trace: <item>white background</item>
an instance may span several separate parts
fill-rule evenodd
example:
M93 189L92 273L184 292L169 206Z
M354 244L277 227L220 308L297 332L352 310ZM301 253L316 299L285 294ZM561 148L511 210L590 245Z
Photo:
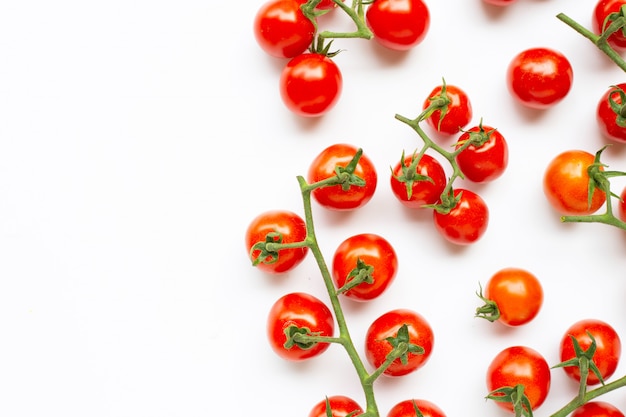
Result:
M381 298L368 304L345 303L347 318L358 347L369 323L385 311L400 307L415 309L427 318L435 330L435 349L424 369L401 379L381 378L375 387L382 416L395 403L412 397L435 401L450 417L464 415L505 416L494 403L485 401L485 371L491 358L504 347L520 343L537 349L552 364L558 363L558 343L565 329L580 318L599 318L612 324L626 339L626 236L623 231L597 224L562 224L541 193L542 172L550 159L563 150L577 148L594 152L605 144L595 127L595 105L606 88L624 80L624 74L587 41L554 17L561 11L589 26L594 0L521 0L504 10L486 6L478 0L428 0L432 21L426 40L409 53L395 53L363 40L339 40L335 45L345 51L335 58L344 75L344 91L335 109L319 120L302 120L284 109L276 85L285 61L267 57L253 41L252 20L261 2L115 0L104 2L34 0L2 3L0 12L0 415L10 417L61 416L159 417L233 415L307 416L310 408L327 395L345 394L363 402L357 379L344 353L336 346L309 363L285 363L270 350L265 337L265 317L272 302L289 291L306 291L324 299L325 293L312 256L286 277L270 277L249 266L242 238L248 222L262 211L277 208L303 212L295 175L305 174L312 157L331 143L346 142L362 147L378 168L379 182L375 197L360 211L344 215L314 208L318 238L327 257L349 235L370 231L386 237L398 251L400 267L395 283ZM487 235L470 247L449 246L434 230L429 212L410 212L395 202L388 185L389 166L422 143L394 114L416 117L427 94L444 78L466 90L473 102L474 118L497 127L509 141L510 163L506 174L494 183L477 187L492 212ZM505 67L517 51L543 45L562 51L574 67L574 86L565 100L547 111L529 111L515 104L505 88ZM477 285L507 265L527 268L542 280L546 302L538 317L525 327L509 329L474 318ZM576 385L554 369L551 395L535 415L548 416L575 395ZM626 169L626 149L618 144L604 154L612 169ZM328 28L352 28L340 14L323 19ZM626 412L626 397L620 392L605 397ZM615 375L626 374L624 362Z

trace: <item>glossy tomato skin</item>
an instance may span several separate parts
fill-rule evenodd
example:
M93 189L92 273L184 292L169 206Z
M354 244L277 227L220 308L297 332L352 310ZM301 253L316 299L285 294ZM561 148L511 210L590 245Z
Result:
M413 155L407 156L396 164L390 177L390 183L393 194L404 206L413 209L421 208L426 205L435 204L439 199L447 183L447 178L444 170L439 161L429 155L423 154L415 168L414 173L430 178L430 180L414 180L411 185L411 196L407 191L407 182L398 179L406 177L403 171L410 167L413 161Z
M619 12L621 6L626 5L626 0L598 0L594 9L592 19L592 29L595 34L601 34L606 18L612 13ZM626 50L626 38L620 29L611 35L607 40L608 44L614 49L619 52L622 52ZM606 25L610 25L611 21L608 21Z
M343 79L341 71L333 59L325 55L316 53L304 53L291 59L282 71L279 82L279 91L284 104L294 114L304 117L319 117L327 113L335 106L339 99L343 88Z
M336 288L340 288L345 285L351 273L358 270L359 261L373 268L372 276L373 283L363 282L347 291L341 293L346 297L356 301L367 301L379 297L390 285L395 279L398 268L398 257L392 245L384 238L376 234L364 233L351 236L342 242L335 251L332 264L332 275Z
M428 125L443 136L451 136L456 134L471 122L473 115L473 109L468 94L458 86L447 84L445 87L447 96L450 100L446 114L440 121L442 111L438 110L434 111L426 120ZM434 88L423 103L423 110L431 105L431 98L441 95L444 87L445 86L441 85Z
M620 195L620 201L618 201L617 214L618 218L623 221L626 222L626 186L622 191Z
M611 404L607 402L603 401L591 401L576 409L571 415L571 417L624 417L624 415L618 408Z
M279 233L282 238L282 243L291 243L305 241L307 233L305 221L296 213L286 210L271 210L260 214L251 221L246 230L245 237L245 246L252 261L260 257L261 251L256 249L252 251L253 246L259 242L266 242L268 234L275 233ZM274 274L283 273L291 270L301 263L308 253L309 248L305 246L300 248L284 249L279 251L275 262L269 263L259 263L255 266L265 272ZM271 240L277 242L281 239L277 236ZM271 257L266 258L268 261Z
M500 351L494 358L488 367L486 380L488 391L491 392L503 387L514 387L520 384L524 386L524 393L528 398L532 411L543 404L550 390L551 380L550 368L544 357L538 351L526 346L511 346ZM495 402L500 407L509 411L513 411L512 403L506 402Z
M507 69L507 86L511 94L518 102L527 107L535 109L546 109L555 105L564 99L570 91L573 81L573 69L568 59L561 53L552 49L539 47L525 50L516 55L510 63Z
M613 375L619 363L621 352L621 340L615 329L609 324L603 321L595 319L583 319L571 325L564 334L560 343L560 357L562 362L569 360L576 357L573 343L570 336L573 336L578 342L582 350L587 350L592 342L587 332L590 332L596 342L596 351L592 358L599 370L601 375L605 380ZM568 376L576 381L580 381L581 377L578 367L572 366L562 367ZM596 385L601 382L594 373L590 372L587 378L587 385Z
M271 308L267 320L267 334L271 347L276 354L284 359L292 361L300 361L318 356L328 349L329 343L317 343L306 349L295 345L288 349L284 346L287 340L285 330L293 325L302 328L308 328L311 333L318 333L322 336L332 337L334 332L334 318L329 308L319 299L309 294L300 292L293 292L285 295L278 299Z
M589 177L587 169L595 161L595 156L588 152L581 150L568 150L556 156L548 165L544 174L543 185L544 194L552 207L559 213L563 215L586 215L596 213L606 200L605 193L596 188L593 194L590 206L588 202L588 195Z
M596 119L600 130L604 137L618 143L626 143L626 126L621 126L617 124L617 115L611 107L609 99L611 99L618 104L623 104L620 95L613 86L603 94L598 103L596 110ZM622 83L615 86L626 92L626 83Z
M330 407L332 417L345 417L349 415L356 416L363 414L363 408L354 400L346 396L338 395L334 396L331 396L317 403L311 410L308 417L327 417L327 400Z
M368 8L366 12L366 23L374 35L374 40L383 46L391 50L404 51L411 49L422 42L427 35L430 25L430 14L427 5L421 0L375 0Z
M388 412L387 417L416 417L415 406L424 417L446 417L446 415L441 408L432 402L424 399L408 399L400 402L394 405Z
M542 307L544 295L542 285L535 275L525 269L510 267L499 270L491 277L484 290L484 297L496 303L500 314L498 321L504 325L514 327L526 324L535 318Z
M317 188L312 193L313 198L322 206L328 209L338 211L348 211L362 207L370 201L374 194L377 186L377 172L373 163L369 157L363 152L353 173L365 181L365 186L350 186L349 190L344 191L341 185ZM309 184L324 180L336 176L335 169L338 165L345 168L355 156L358 150L354 145L339 143L327 147L314 158L309 167L307 178Z
M482 237L487 229L489 218L489 210L484 200L477 194L469 190L459 188L454 190L455 197L460 197L458 203L446 214L433 210L433 220L437 231L447 240L452 243L459 245L466 245L474 243Z
M509 154L507 141L501 133L496 129L489 126L483 125L473 127L462 133L457 143L457 149L461 147L463 142L470 139L470 135L478 133L488 135L489 139L480 146L473 144L462 150L456 157L456 161L464 175L466 179L476 183L483 183L492 181L500 177L505 171L508 165Z
M365 355L370 365L376 368L383 364L387 356L393 349L392 344L385 339L397 336L398 331L405 323L409 328L409 342L425 349L423 354L408 353L407 364L402 364L398 358L384 371L384 375L395 377L406 375L417 370L426 364L431 355L434 344L434 334L430 325L422 315L409 309L395 309L381 315L370 325L366 333L365 348Z
M294 0L269 0L258 10L253 23L253 31L257 42L263 51L276 58L292 58L301 54L307 50L312 43L315 33L315 28L313 24L303 13L298 2Z

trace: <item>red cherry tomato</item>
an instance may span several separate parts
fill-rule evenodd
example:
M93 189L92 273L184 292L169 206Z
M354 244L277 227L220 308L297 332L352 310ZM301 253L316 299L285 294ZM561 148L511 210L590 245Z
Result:
M335 62L330 58L322 54L312 53L304 53L291 59L281 73L279 85L281 97L285 105L291 112L303 117L318 117L324 115L334 107L340 98L343 85L343 80L341 72Z
M624 417L624 415L618 408L611 404L603 401L591 401L581 406L574 411L571 415L571 417Z
M456 205L446 214L433 209L433 218L436 229L447 240L452 243L460 245L465 245L473 243L477 241L483 236L487 229L489 218L489 210L484 200L477 194L469 190L460 188L454 190L454 196L459 199Z
M307 329L309 335L313 333L323 336L332 337L334 332L334 318L329 308L320 300L309 294L298 292L285 295L276 301L270 310L267 321L267 333L270 344L275 353L286 360L299 361L315 357L321 354L328 349L329 344L323 342L310 344L303 346L296 344L289 346L284 346L288 341L286 334L286 329Z
M267 242L286 243L303 242L306 238L306 222L296 213L284 210L274 210L262 213L252 220L245 233L245 244L251 260L260 269L269 273L282 273L291 270L301 263L308 253L308 247L284 249L277 252L271 251L265 251L257 246L253 251L253 247L259 243Z
M621 340L615 329L610 325L604 321L593 319L585 319L577 322L568 328L561 340L560 347L560 353L561 363L576 357L574 346L570 336L574 337L578 342L582 350L585 351L590 347L592 340L587 332L591 334L595 340L596 344L596 350L592 358L600 373L605 380L614 374L618 364L621 354ZM580 382L581 377L579 368L576 366L568 366L562 368L570 378ZM590 370L587 380L587 385L595 385L600 383L600 379Z
M545 109L553 106L564 99L570 91L573 81L573 69L568 59L560 52L547 48L538 47L525 50L516 55L509 64L507 71L507 86L513 97L526 107L537 109Z
M388 288L395 278L398 267L398 260L395 250L387 240L377 234L365 233L352 236L342 242L336 250L333 258L332 269L332 276L338 290L343 287L358 276L365 274L371 282L363 281L345 292L341 292L344 296L357 301L367 301L378 297Z
M409 170L414 160L414 155L404 157L403 161L399 161L394 168L390 178L390 183L393 193L400 202L405 206L409 208L421 208L426 205L435 204L439 199L446 185L447 181L445 172L441 164L436 159L429 155L423 154L418 163L412 170Z
M385 47L394 50L403 51L411 49L422 42L426 36L428 32L430 24L430 15L429 10L425 3L421 0L375 0L368 8L366 12L366 23L374 35L374 39L380 44Z
M366 359L373 367L378 368L384 363L388 355L393 349L393 344L387 338L396 338L401 327L406 324L408 328L408 343L421 347L424 351L420 354L408 352L406 359L406 363L402 363L401 358L397 359L384 371L384 375L394 377L406 375L424 366L430 357L434 344L434 334L432 328L424 317L418 313L407 309L395 309L380 316L370 325L366 333L365 352Z
M434 403L423 399L412 399L408 400L405 400L398 403L392 407L386 417L415 417L420 415L416 413L416 407L423 417L446 417L445 413Z
M518 0L483 0L484 2L485 3L497 6L507 6L512 4L516 2Z
M622 104L626 105L626 87L626 83L622 83L608 89L602 96L597 105L596 118L600 131L606 138L619 143L626 143L626 118L620 113L624 112L626 116L626 107L622 108ZM625 100L621 100L623 95Z
M489 126L481 125L471 128L463 133L460 137L455 148L460 148L464 143L474 137L479 141L477 145L473 143L459 153L456 157L456 161L467 180L478 183L493 181L504 173L508 164L508 145L503 135L497 130Z
M590 165L594 163L595 156L585 151L579 150L568 150L556 156L549 164L544 174L543 185L544 193L551 206L559 213L563 215L586 215L594 213L603 205L606 199L606 194L596 187L592 196L591 204L589 204L588 193L590 179L587 170Z
M598 0L594 9L592 19L592 29L594 33L599 35L603 32L603 28L608 27L612 21L606 18L611 14L619 12L621 7L626 4L626 0ZM626 50L626 37L622 31L618 30L608 37L607 42L612 48L619 52Z
M314 199L325 208L342 211L355 209L363 206L370 201L377 187L377 172L371 160L366 155L362 154L356 167L354 174L366 182L364 186L352 185L346 190L340 185L317 188L312 192ZM340 143L329 146L316 156L309 167L307 179L310 184L318 182L335 176L337 167L345 168L350 163L357 153L358 149L352 145Z
M328 408L330 408L331 414L332 417L344 417L349 416L351 417L363 414L363 410L357 402L346 396L336 395L324 399L314 406L310 412L308 417L328 417Z
M447 84L445 87L445 95L443 85L438 86L433 89L423 104L423 109L426 109L430 105L433 98L440 96L446 96L450 101L444 116L441 120L442 110L435 110L426 121L432 128L441 134L447 136L454 135L469 124L473 116L473 112L470 100L466 92L457 86Z
M545 400L550 390L551 380L550 368L544 357L534 349L524 346L512 346L506 348L496 355L488 367L486 379L488 391L492 392L504 387L514 388L518 385L524 385L524 394L528 399L532 411L538 408ZM509 411L513 411L513 406L511 402L495 402L500 407Z
M543 304L543 289L540 282L535 275L524 269L509 267L497 271L489 280L484 290L483 298L488 302L481 309L477 310L477 316L483 317L492 321L496 320L507 326L518 326L528 323L536 317Z
M254 19L253 28L255 38L260 47L269 55L279 58L292 58L305 52L312 43L315 33L315 26L303 13L298 2L294 0L270 0L261 6Z

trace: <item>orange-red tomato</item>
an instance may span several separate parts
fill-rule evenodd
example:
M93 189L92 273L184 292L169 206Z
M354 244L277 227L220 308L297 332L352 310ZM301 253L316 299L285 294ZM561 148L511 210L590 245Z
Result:
M543 289L540 282L535 275L526 270L519 268L510 267L499 270L491 277L484 290L484 298L489 301L485 306L490 306L495 303L496 313L492 317L501 323L510 326L517 326L525 324L529 322L536 317L542 306L543 302Z
M606 194L599 189L595 189L590 202L588 196L590 178L588 174L588 167L594 163L594 154L581 150L568 150L556 156L548 165L544 175L543 184L544 193L551 206L562 215L588 215L596 212L606 202Z

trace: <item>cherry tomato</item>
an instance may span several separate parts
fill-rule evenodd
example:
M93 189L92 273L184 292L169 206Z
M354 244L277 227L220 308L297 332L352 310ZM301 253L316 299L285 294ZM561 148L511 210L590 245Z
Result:
M415 417L418 415L415 410L417 408L423 417L446 417L445 413L435 404L429 401L422 399L412 399L408 400L405 400L398 403L392 407L386 417Z
M518 385L524 385L524 394L528 398L531 410L535 410L545 401L550 389L551 379L550 368L544 357L534 349L524 346L513 346L506 348L496 355L488 367L486 380L489 393L504 387L514 388ZM509 402L495 402L500 407L509 411L513 411L513 405Z
M328 417L327 408L330 405L331 415L333 417L357 416L363 414L363 410L357 402L347 396L337 395L336 396L332 396L325 399L316 404L310 412L308 417Z
M602 401L591 401L581 406L574 411L571 415L571 417L624 417L624 414L616 407L609 403Z
M483 0L485 3L497 6L507 6L512 4L516 2L518 0Z
M619 336L613 327L607 323L603 321L595 319L585 319L577 322L570 326L562 337L560 344L560 356L562 363L576 357L576 355L571 337L575 338L584 352L590 347L592 340L587 332L591 334L595 340L596 344L596 350L592 358L600 373L605 380L614 374L618 364L621 354L621 341ZM576 366L568 366L562 368L570 378L580 382L581 377L579 368ZM590 370L587 379L587 385L595 385L600 383L600 379Z
M423 353L417 353L407 352L406 363L402 363L401 358L397 359L384 371L384 375L394 377L406 375L424 366L430 357L434 344L434 334L430 325L424 317L417 312L407 309L395 309L381 315L370 325L366 333L365 352L366 359L376 369L384 363L388 355L393 349L393 343L387 338L396 338L402 325L408 325L408 343L418 346L423 349Z
M332 337L334 332L334 318L330 310L322 301L307 293L296 292L287 294L278 299L271 308L267 321L267 333L270 344L275 353L286 360L299 361L311 358L319 355L326 351L330 345L324 342L314 343L304 346L296 344L292 346L284 346L288 341L286 334L287 329L306 329L308 334L316 333L320 336Z
M622 83L608 89L602 96L597 105L596 118L601 133L607 138L619 143L626 143L626 119L621 113L626 111L626 107L622 110L622 104L626 104L626 100L622 100L622 94L626 99L626 83ZM611 107L614 106L615 110Z
M432 99L438 96L446 96L450 101L444 116L441 120L442 110L435 110L426 121L432 128L441 134L448 136L454 135L469 124L473 116L473 112L470 100L466 92L457 86L446 84L444 93L444 84L434 88L423 103L423 110L430 106Z
M365 181L365 186L352 185L345 191L341 184L317 188L312 192L313 197L319 204L328 209L342 211L355 209L363 206L370 201L377 187L377 172L371 160L363 152L353 174ZM329 146L316 156L309 167L307 179L310 184L318 182L335 176L337 167L346 168L358 152L357 148L348 144L340 143Z
M345 292L341 292L344 296L357 301L365 301L373 299L381 295L395 279L398 267L398 259L395 251L391 244L381 236L370 233L364 233L351 236L342 242L336 250L333 258L332 269L332 275L336 288L340 289L358 276L365 274L371 280L371 284L367 281L362 282Z
M519 268L509 267L497 271L489 280L485 288L483 297L487 302L483 308L483 313L488 316L477 314L492 321L496 320L501 323L508 326L517 326L525 324L534 319L542 307L543 301L543 289L540 282L535 275L526 270Z
M403 161L399 161L394 168L390 178L390 183L393 193L400 202L405 206L409 208L421 208L425 205L435 204L439 199L446 185L447 181L445 172L438 160L429 155L425 154L420 158L418 163L413 170L409 170L414 160L414 155L404 157Z
M525 106L536 109L545 109L553 106L564 99L570 91L573 81L573 69L568 59L560 52L547 48L538 47L525 50L516 55L509 64L507 71L507 85L512 96Z
M596 187L592 195L591 203L589 204L588 194L590 178L587 169L595 161L595 156L583 150L568 150L556 156L549 164L544 174L543 185L544 193L551 206L562 215L585 215L595 213L604 203L606 199L606 194Z
M508 164L508 145L503 135L497 130L492 127L483 125L479 125L471 128L463 133L459 138L456 147L458 149L467 141L473 137L477 138L479 144L472 143L460 152L456 157L456 161L467 180L478 183L493 181L504 173Z
M618 207L617 214L619 219L626 222L626 187L625 187L620 195L620 199L618 202Z
M247 229L245 235L246 248L254 265L265 272L272 273L282 273L291 270L301 263L308 253L308 247L304 246L299 248L285 249L275 252L263 250L257 246L253 251L253 246L265 242L288 243L301 242L305 240L307 234L305 221L298 214L285 210L272 210L260 214L252 220Z
M255 17L253 27L255 38L260 47L269 55L279 58L292 58L301 54L307 50L312 43L316 30L314 25L303 13L298 2L294 0L270 0L261 6Z
M610 14L619 12L621 7L626 4L626 0L598 0L594 9L592 19L592 29L595 34L599 35L603 32L603 28L608 27L612 21L606 19ZM607 42L612 48L619 52L626 50L626 37L622 31L623 30L618 30L608 37Z
M403 51L411 49L422 42L426 36L428 32L430 24L430 15L429 10L425 3L421 0L374 0L367 9L366 14L366 23L374 35L374 39L383 46L392 50Z
M304 117L318 117L324 115L333 108L339 99L343 85L343 79L340 69L332 59L322 54L314 53L304 53L291 59L281 73L279 85L281 97L286 107L295 114Z
M455 206L446 214L433 209L433 218L436 229L447 240L452 243L460 245L467 245L475 242L483 236L487 229L489 218L489 210L484 200L477 194L469 190L459 188L454 190L454 196L459 199Z

